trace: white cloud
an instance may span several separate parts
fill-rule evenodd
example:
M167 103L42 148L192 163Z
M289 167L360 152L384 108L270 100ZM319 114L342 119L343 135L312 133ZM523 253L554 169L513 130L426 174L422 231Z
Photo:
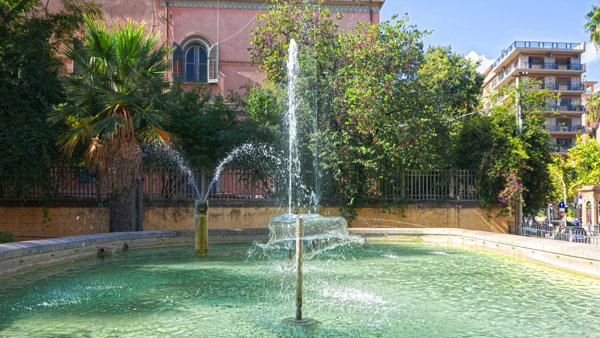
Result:
M600 60L600 51L598 47L594 44L593 43L589 43L587 44L586 45L586 50L581 56L581 58L582 62L587 64L594 63Z
M470 51L465 57L470 60L474 61L475 62L480 61L480 65L477 69L478 72L483 74L487 68L491 66L491 65L494 61L493 59L489 59L484 56L486 55L480 55L478 54L474 51Z

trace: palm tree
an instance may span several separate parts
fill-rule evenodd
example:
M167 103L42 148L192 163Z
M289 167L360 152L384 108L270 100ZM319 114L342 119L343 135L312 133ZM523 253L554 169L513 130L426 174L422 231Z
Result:
M588 20L584 26L585 30L590 33L590 41L596 44L596 45L600 44L600 6L592 6L592 10L586 16Z
M600 140L597 136L598 131L600 124L600 94L596 93L587 99L586 104L586 110L585 114L586 118L586 123L589 128L589 134L591 138L596 138L600 143Z
M598 94L594 94L586 101L586 119L587 123L590 128L590 136L593 138L597 138L598 127L600 126L600 97ZM594 44L593 48L597 48L600 44L600 6L592 6L592 10L586 16L588 21L584 26L585 30L590 33L590 41Z
M76 146L86 147L84 159L89 168L99 174L104 187L114 197L112 226L111 231L133 231L132 216L132 203L141 173L142 158L140 144L146 142L169 143L170 135L162 129L168 122L166 111L166 92L169 86L165 76L168 66L167 56L170 51L164 44L157 47L158 35L144 33L144 24L136 24L130 21L107 25L96 17L84 17L85 27L83 41L78 40L64 52L82 70L76 74L66 77L67 102L51 116L51 123L65 122L68 127L58 140L61 150L71 157Z

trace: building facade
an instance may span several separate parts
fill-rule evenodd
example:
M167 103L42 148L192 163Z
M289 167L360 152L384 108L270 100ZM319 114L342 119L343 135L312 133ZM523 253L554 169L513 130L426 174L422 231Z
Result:
M588 130L582 120L585 110L582 100L582 95L587 91L582 81L582 75L585 71L585 65L581 63L581 55L585 50L585 43L536 42L532 41L515 41L507 49L503 50L500 56L485 73L486 77L483 89L484 95L489 93L501 87L515 83L517 79L533 78L541 83L540 88L559 95L557 100L548 101L544 108L546 115L546 127L552 138L552 144L558 154L566 154L568 150L575 145L577 135L585 134Z
M256 66L251 65L249 46L250 31L258 16L266 11L271 4L272 0L94 0L100 5L105 17L109 21L124 19L131 19L138 22L145 21L148 31L162 35L160 42L176 47L171 57L172 64L171 80L188 84L206 83L212 91L224 94L230 91L238 92L248 83L260 83L264 77ZM379 11L385 0L329 0L324 3L332 12L340 12L344 15L339 25L344 28L349 28L360 22L379 23ZM51 0L50 8L58 8L60 1ZM67 62L67 70L72 70L71 65Z

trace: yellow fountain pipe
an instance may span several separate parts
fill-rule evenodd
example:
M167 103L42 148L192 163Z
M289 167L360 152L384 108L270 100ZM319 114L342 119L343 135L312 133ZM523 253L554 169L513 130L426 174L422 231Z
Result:
M208 251L208 227L207 223L208 213L208 201L202 202L200 200L196 200L195 203L195 252L196 256L205 256Z

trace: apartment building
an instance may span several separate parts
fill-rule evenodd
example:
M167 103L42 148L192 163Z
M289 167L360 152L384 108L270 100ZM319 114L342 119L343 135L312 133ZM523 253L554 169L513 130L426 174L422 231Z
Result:
M545 126L553 138L552 143L557 153L566 154L570 148L575 145L577 135L584 134L587 130L582 121L585 109L582 103L582 96L586 89L582 82L582 75L585 71L585 65L581 63L581 55L585 50L585 43L540 42L530 41L516 41L503 51L500 56L485 73L486 77L483 88L483 93L486 94L501 87L515 83L517 79L533 78L541 82L540 87L558 95L558 99L548 101L543 110L547 114Z

